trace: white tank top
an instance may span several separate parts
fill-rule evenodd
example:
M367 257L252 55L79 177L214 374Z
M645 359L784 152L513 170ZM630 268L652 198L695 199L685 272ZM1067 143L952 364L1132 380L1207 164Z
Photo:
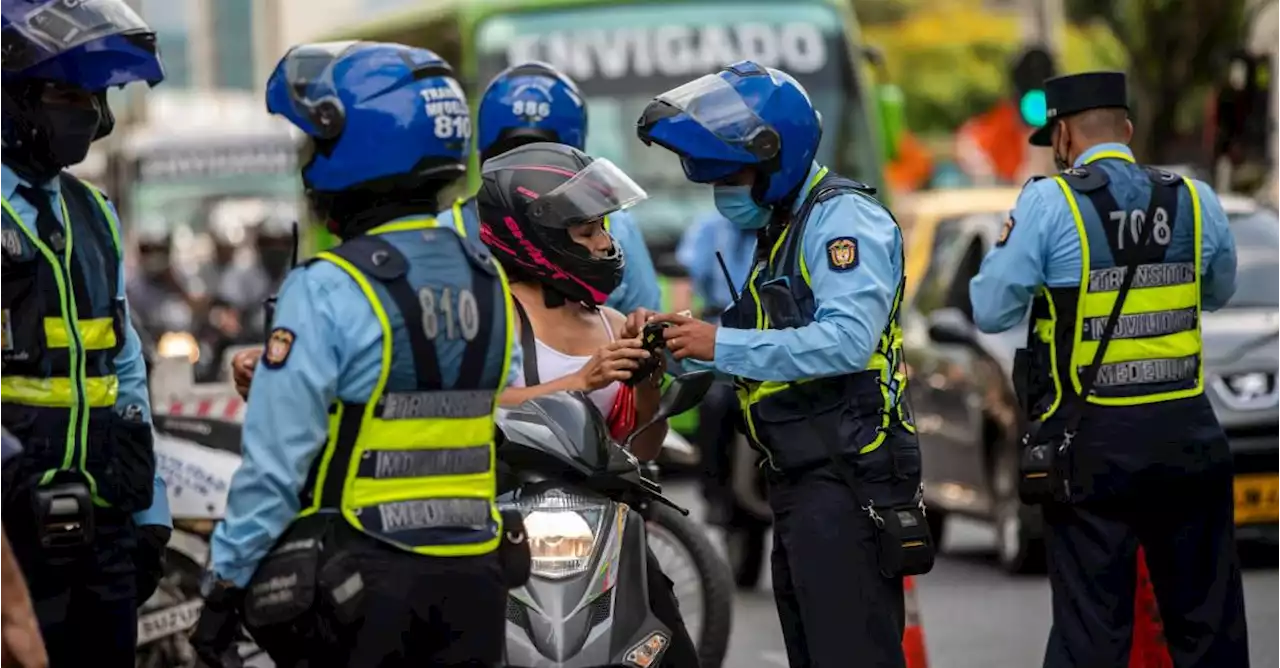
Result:
M578 356L566 354L549 346L535 336L535 343L537 347L537 370L540 381L544 383L573 374L585 366L592 356ZM620 387L619 382L614 382L602 388L591 392L587 395L606 418L610 415ZM605 313L601 309L598 313L611 342L615 339L614 333ZM527 386L522 373L516 386Z

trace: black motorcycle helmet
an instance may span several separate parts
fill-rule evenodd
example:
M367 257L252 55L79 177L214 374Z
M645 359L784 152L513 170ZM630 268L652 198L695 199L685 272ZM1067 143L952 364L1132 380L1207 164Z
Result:
M477 202L482 223L481 237L515 281L538 281L545 286L548 306L557 306L568 300L593 307L602 305L621 281L625 257L615 242L605 256L597 257L570 237L569 230L576 226L598 222L608 215L648 198L646 192L610 161L590 157L578 149L562 144L539 142L521 146L484 162Z

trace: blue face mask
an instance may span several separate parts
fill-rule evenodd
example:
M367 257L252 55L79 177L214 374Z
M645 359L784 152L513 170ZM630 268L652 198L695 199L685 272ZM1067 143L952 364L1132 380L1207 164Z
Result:
M746 230L753 230L762 228L768 224L771 216L770 210L757 204L752 198L751 193L752 185L739 185L737 186L715 186L713 190L715 205L720 213L740 228Z

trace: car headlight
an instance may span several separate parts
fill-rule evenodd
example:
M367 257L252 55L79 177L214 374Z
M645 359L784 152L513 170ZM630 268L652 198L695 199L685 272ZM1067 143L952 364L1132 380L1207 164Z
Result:
M1244 401L1252 400L1270 393L1274 388L1274 379L1272 375L1264 372L1252 372L1227 376L1224 380L1227 385L1236 396Z
M194 336L187 332L175 332L171 331L162 334L157 344L157 356L164 358L187 358L191 364L196 364L201 356L199 346Z
M599 539L608 503L579 496L560 489L551 489L534 496L520 499L515 504L522 514L532 559L531 574L548 579L561 579L581 574L588 569Z

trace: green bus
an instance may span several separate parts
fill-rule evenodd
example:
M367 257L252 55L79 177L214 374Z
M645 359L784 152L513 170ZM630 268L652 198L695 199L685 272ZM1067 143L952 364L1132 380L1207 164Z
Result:
M709 189L686 181L677 159L667 151L646 147L635 138L634 124L644 106L659 93L744 57L791 73L805 86L822 114L826 131L818 159L841 173L876 186L883 186L882 163L892 154L901 118L900 96L894 87L876 82L877 73L860 40L856 18L846 0L796 0L789 2L686 0L435 0L317 37L326 40L355 39L403 43L432 49L456 67L473 106L491 78L508 66L535 59L551 63L577 81L586 99L590 122L587 152L612 160L648 190L651 198L633 211L659 263L694 217L713 210ZM478 169L471 169L471 191L476 187Z
M751 0L433 0L316 38L395 42L432 49L454 66L474 108L490 79L509 66L533 60L548 62L576 80L584 96L589 115L587 153L612 160L647 190L650 198L633 210L660 274L678 275L673 253L681 234L696 218L714 211L710 188L687 182L677 158L663 149L646 147L635 136L635 123L645 105L656 95L737 60L748 59L789 72L804 85L823 117L825 133L817 160L848 176L883 188L883 163L893 155L903 116L898 89L880 80L875 52L862 44L857 20L848 0L794 0L790 2ZM467 192L478 187L478 169L473 161ZM690 415L672 424L685 433L691 433ZM664 296L669 294L669 281L662 279Z

